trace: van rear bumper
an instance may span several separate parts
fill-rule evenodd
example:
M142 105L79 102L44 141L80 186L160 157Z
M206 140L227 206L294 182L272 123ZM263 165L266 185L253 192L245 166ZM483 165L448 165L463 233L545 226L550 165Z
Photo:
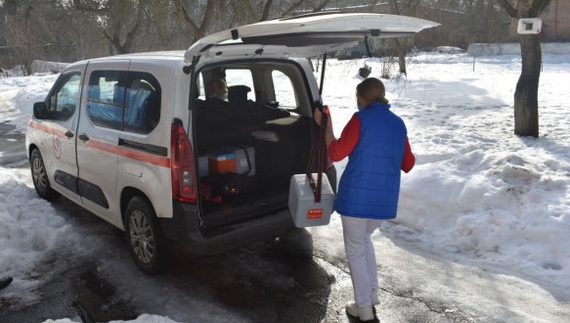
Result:
M160 218L159 221L169 247L172 251L179 252L190 255L211 255L223 253L243 246L268 239L277 237L295 228L292 218L288 209L283 210L243 222L213 229L203 230L197 214L197 206L173 201L173 218Z

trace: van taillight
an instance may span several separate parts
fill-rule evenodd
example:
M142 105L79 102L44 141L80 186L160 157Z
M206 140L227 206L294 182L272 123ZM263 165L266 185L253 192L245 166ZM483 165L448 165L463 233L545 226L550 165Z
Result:
M196 185L195 166L194 153L187 134L180 122L175 122L172 124L171 137L171 159L172 187L173 199L181 202L192 203L196 203Z

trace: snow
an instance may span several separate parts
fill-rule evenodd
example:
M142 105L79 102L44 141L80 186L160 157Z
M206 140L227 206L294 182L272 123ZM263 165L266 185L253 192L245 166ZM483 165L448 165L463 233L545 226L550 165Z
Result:
M566 82L570 73L570 55L544 55L539 94L540 138L521 138L513 134L513 97L521 66L520 56L511 55L471 57L466 54L432 53L417 53L408 62L408 76L384 81L393 111L404 119L417 163L412 172L403 175L399 212L397 221L386 221L374 236L380 261L385 257L384 252L402 241L416 245L427 253L452 262L457 266L473 266L501 274L515 282L523 291L528 286L551 301L570 301L570 182L570 120L567 109L570 98ZM35 265L51 252L86 239L61 216L55 208L35 195L28 169L24 167L0 167L0 276L11 276L15 278L11 288L3 291L3 296L9 296L20 291L29 291L39 284L39 275L33 275ZM350 61L329 60L323 98L331 108L334 129L337 136L356 109L355 87L362 80L356 73L365 63L372 68L372 76L378 76L385 63L379 58ZM33 102L42 100L58 75L5 78L0 80L0 120L16 126L15 132L24 132ZM344 257L340 219L334 214L330 225L310 228L318 252L331 259ZM392 271L405 270L409 280L398 284L411 285L421 281L415 292L437 298L444 287L428 280L445 281L445 278L420 276L421 271L394 267ZM144 314L132 322L154 323L174 321L165 316ZM30 292L22 302L36 302L40 296ZM76 323L71 318L44 321L52 323ZM345 160L336 164L340 176L346 164ZM402 276L384 274L388 279L397 280ZM484 287L472 293L485 293Z
M447 252L452 260L460 257L481 267L497 266L533 281L546 281L566 288L570 287L570 253L564 243L570 238L570 190L570 121L567 115L567 92L563 80L568 77L570 69L570 55L545 55L539 94L540 138L522 138L514 135L513 104L514 89L520 73L520 56L497 56L477 59L474 70L473 58L465 54L453 55L422 53L413 58L408 67L409 78L385 82L393 111L405 120L412 148L417 158L416 167L408 174L403 175L400 205L397 222L417 230L421 244L427 249ZM337 63L337 68L344 72L330 74L341 75L342 81L326 79L324 95L332 109L335 130L338 136L346 120L354 111L355 98L350 90L361 80L348 74L358 67L347 68L347 63ZM371 59L365 62L377 72L382 68L381 60ZM397 226L386 222L382 231L398 230Z

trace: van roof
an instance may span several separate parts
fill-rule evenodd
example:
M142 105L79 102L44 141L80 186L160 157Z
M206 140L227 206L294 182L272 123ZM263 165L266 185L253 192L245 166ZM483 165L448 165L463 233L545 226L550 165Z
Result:
M109 56L93 58L83 60L75 62L69 65L69 67L96 62L115 61L124 59L131 60L135 60L138 62L144 62L151 63L160 61L163 65L165 61L172 61L172 65L179 65L183 60L185 51L181 50L174 50L172 51L163 51L149 52L133 53Z

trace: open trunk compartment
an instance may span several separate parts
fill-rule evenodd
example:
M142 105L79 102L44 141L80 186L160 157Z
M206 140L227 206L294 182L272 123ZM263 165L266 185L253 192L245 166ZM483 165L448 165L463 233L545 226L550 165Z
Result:
M288 204L289 183L292 175L305 172L310 148L314 123L312 119L307 117L291 116L266 123L261 127L243 135L216 136L216 138L198 134L199 159L198 168L201 200L200 201L201 217L206 227L219 227L244 221L252 218L259 217L287 208ZM230 171L228 167L233 168L232 164L243 173L241 174Z

